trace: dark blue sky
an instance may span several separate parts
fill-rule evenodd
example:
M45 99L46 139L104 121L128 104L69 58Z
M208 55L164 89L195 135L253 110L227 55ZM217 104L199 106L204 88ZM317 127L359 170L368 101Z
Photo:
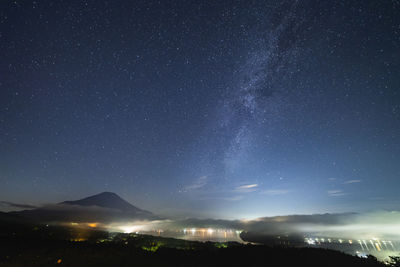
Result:
M75 1L17 1L0 1L0 200L37 205L79 198L105 191L115 192L139 207L167 215L228 218L245 218L281 214L354 211L399 208L400 170L400 3L396 1Z

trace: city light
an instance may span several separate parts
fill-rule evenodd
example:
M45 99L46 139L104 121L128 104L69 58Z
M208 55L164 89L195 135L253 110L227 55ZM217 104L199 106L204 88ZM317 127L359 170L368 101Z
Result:
M137 225L126 225L124 226L120 226L120 228L123 232L124 233L130 233L137 232L139 231L141 226Z

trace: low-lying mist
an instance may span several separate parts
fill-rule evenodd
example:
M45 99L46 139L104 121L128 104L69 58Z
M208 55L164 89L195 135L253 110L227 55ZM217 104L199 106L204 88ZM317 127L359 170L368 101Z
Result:
M195 229L226 229L249 232L262 235L271 236L279 235L302 236L308 235L332 237L334 238L365 239L377 238L382 239L400 240L400 212L396 211L373 211L375 212L357 213L325 214L303 215L294 215L270 217L265 217L252 220L229 220L207 219L187 219L175 220L171 219L146 221L128 221L108 224L104 226L110 231L133 232L166 231L189 231Z

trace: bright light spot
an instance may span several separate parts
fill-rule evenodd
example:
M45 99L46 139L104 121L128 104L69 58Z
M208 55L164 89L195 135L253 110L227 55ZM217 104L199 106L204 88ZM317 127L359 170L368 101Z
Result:
M213 234L214 230L210 228L207 230L208 234L211 234L209 235Z
M315 241L311 238L306 238L306 243L308 243L310 245L315 245Z
M96 228L98 225L98 223L88 223L88 226L92 228Z
M127 225L125 226L120 226L120 228L124 233L128 233L137 232L139 230L140 226L136 225Z

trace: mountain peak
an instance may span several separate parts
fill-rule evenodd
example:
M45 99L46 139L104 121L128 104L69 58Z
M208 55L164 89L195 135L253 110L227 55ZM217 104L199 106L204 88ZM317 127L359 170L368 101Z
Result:
M104 191L106 192L102 192L98 194L92 196L92 197L95 196L107 196L112 197L110 196L116 197L114 196L119 197L116 193L112 192Z
M123 211L128 212L146 212L134 206L119 196L115 193L111 192L104 192L75 201L65 201L60 204L86 206L96 206L105 208L109 208Z

